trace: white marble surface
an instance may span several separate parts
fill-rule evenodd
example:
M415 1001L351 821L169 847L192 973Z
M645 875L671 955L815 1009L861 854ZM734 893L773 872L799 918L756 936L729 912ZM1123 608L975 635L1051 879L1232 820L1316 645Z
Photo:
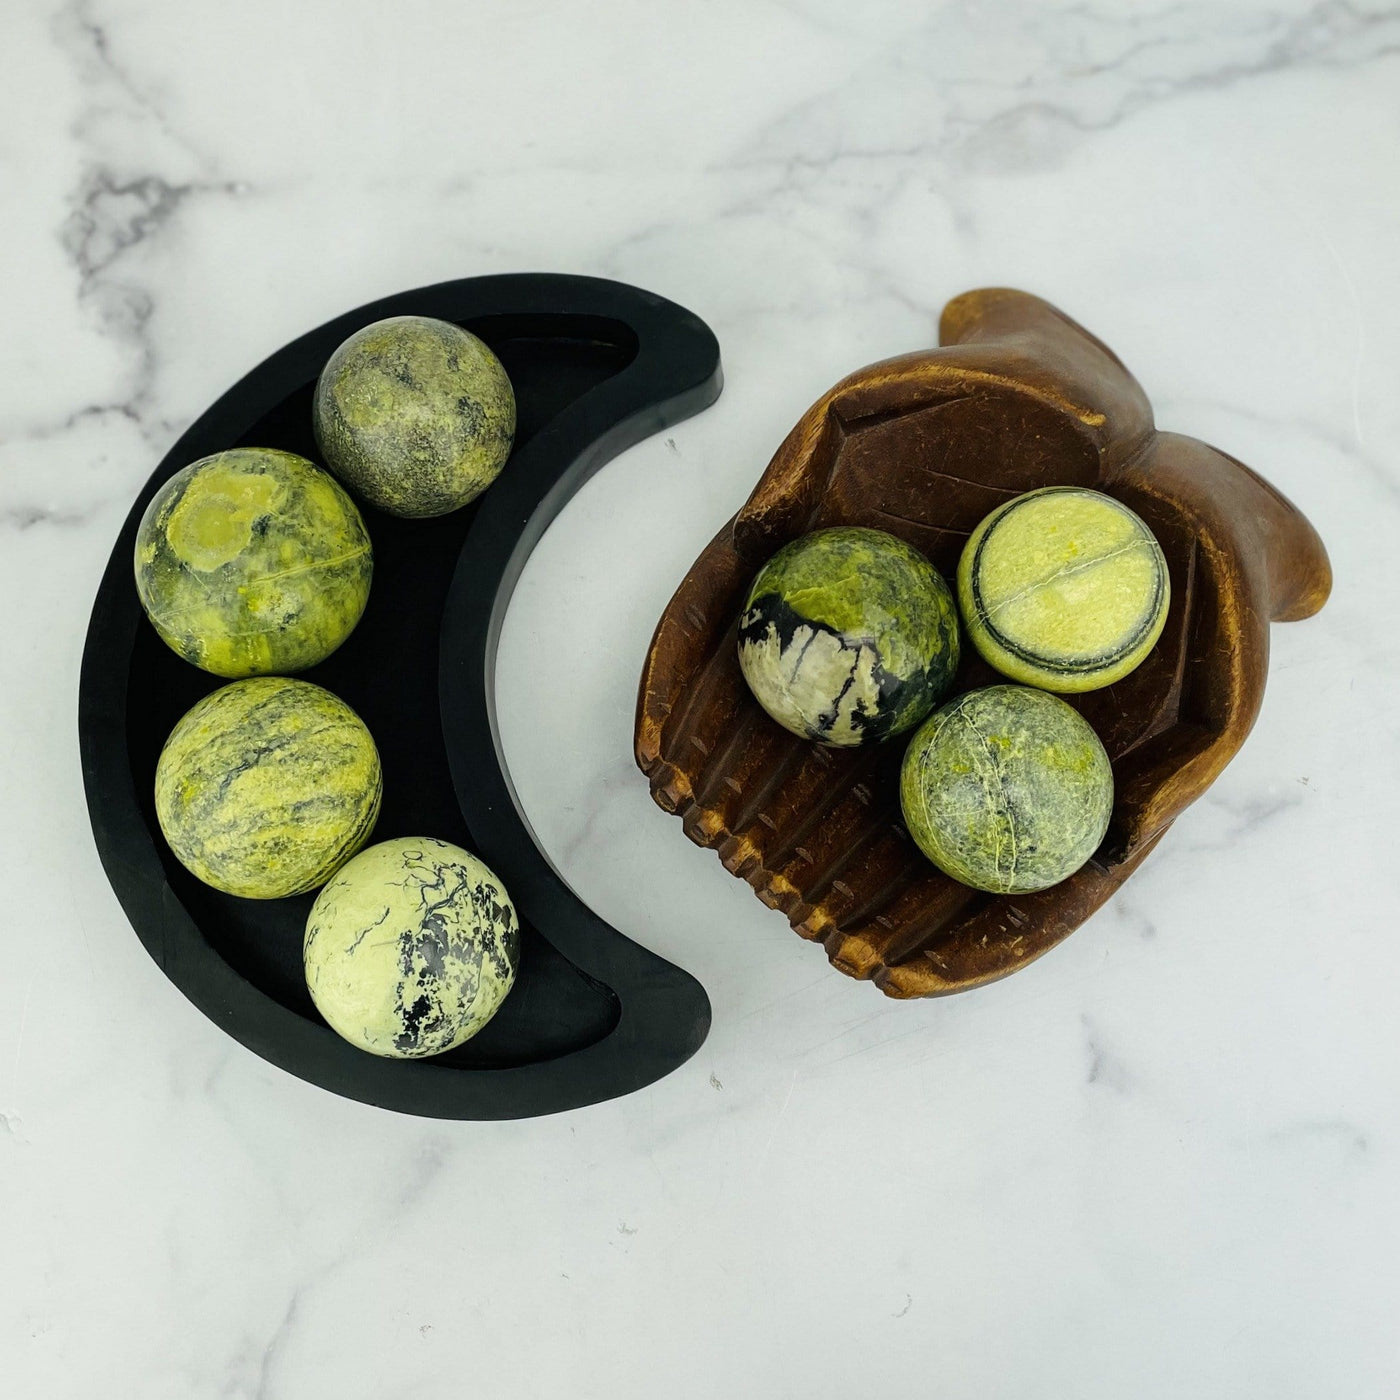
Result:
M1388 1397L1400 1393L1396 878L1400 355L1400 9L1369 3L718 3L300 0L8 0L0 11L0 586L9 600L0 629L0 1389L7 1397L276 1400L305 1396L838 1397ZM569 507L533 557L508 620L499 680L506 742L523 799L554 861L606 919L699 975L715 1003L714 1032L696 1059L647 1092L551 1120L481 1125L415 1121L337 1099L260 1062L191 1008L147 959L105 882L87 827L75 742L76 674L90 599L130 498L182 426L265 353L344 308L401 288L472 273L539 268L613 275L681 300L718 331L729 381L717 407L618 458ZM652 806L628 755L635 679L652 623L674 583L809 401L849 368L930 342L943 300L985 282L1046 294L1115 345L1148 388L1164 426L1202 435L1260 468L1309 512L1332 550L1338 587L1319 619L1278 629L1264 713L1246 749L1120 896L1062 947L1008 982L944 1003L894 1004L837 974ZM539 678L544 657L568 679L566 705Z

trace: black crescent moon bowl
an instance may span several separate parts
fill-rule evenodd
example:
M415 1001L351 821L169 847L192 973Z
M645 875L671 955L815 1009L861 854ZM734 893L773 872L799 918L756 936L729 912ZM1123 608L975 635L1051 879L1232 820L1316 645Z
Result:
M515 796L498 740L493 671L502 621L526 559L553 518L587 479L621 450L713 403L722 385L717 339L700 319L673 303L618 282L556 274L519 274L459 280L391 296L347 313L287 345L229 390L182 435L138 496L117 540L94 603L80 676L79 737L88 805L99 856L136 933L165 975L217 1025L263 1058L334 1093L399 1112L450 1119L515 1119L574 1108L632 1092L671 1072L702 1045L710 1023L709 999L696 979L615 931L575 896L539 848ZM159 833L152 783L160 747L184 710L224 682L185 663L161 642L142 614L133 582L133 543L144 508L161 484L188 462L242 444L277 447L320 461L312 431L311 397L320 368L342 340L369 322L403 313L433 316L464 326L490 344L509 372L517 399L518 427L512 455L498 480L474 504L434 520L399 520L361 504L375 549L374 579L365 616L344 646L304 676L341 696L364 718L380 749L385 775L383 808L372 840L430 834L476 851L506 883L522 920L522 959L515 987L493 1020L466 1045L428 1060L388 1060L361 1052L333 1033L314 1010L302 972L302 934L313 896L261 901L231 897L200 883L177 862Z

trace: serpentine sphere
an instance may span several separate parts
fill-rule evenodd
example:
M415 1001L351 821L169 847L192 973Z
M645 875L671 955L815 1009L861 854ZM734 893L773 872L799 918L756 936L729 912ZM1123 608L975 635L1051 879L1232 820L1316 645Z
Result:
M901 770L901 804L907 828L922 851L945 873L966 885L1001 894L1027 893L1053 885L1071 875L1091 857L1105 835L1115 793L1109 759L1094 730L1068 703L1044 691L1013 685L998 685L963 693L929 718L911 740Z
M506 888L484 863L464 849L434 838L400 838L371 846L344 866L320 892L307 921L304 943L305 974L312 999L329 1025L347 1041L371 1053L391 1058L418 1058L447 1051L474 1036L492 1019L513 984L520 957L519 922Z
M207 671L229 678L300 671L316 664L340 646L359 621L368 600L372 571L371 543L359 510L328 473L296 454L265 448L235 448L198 460L173 475L153 497L139 525L134 555L135 579L140 602L157 633L178 655Z
M398 316L372 323L349 337L332 354L317 382L313 404L313 422L318 444L331 470L372 505L389 513L408 518L438 517L470 503L497 478L510 452L516 427L516 403L511 383L501 362L481 339L450 322L419 316Z
M918 723L945 693L958 666L959 638L956 606L949 587L925 557L894 535L863 527L833 527L806 535L781 548L756 576L745 603L738 634L739 664L752 693L771 717L792 732L832 747L854 747L904 732Z
M299 894L318 887L366 841L378 817L382 788L381 760L367 727L347 704L319 686L290 678L264 677L237 681L212 692L194 705L174 727L158 759L154 800L160 827L177 859L200 880L231 895L263 899Z
M957 577L959 600L971 640L987 663L1013 680L1062 693L1083 692L1107 686L1131 673L1147 656L1163 631L1170 598L1167 563L1156 538L1137 514L1111 496L1077 487L1049 487L1019 496L987 515L970 537L961 556Z

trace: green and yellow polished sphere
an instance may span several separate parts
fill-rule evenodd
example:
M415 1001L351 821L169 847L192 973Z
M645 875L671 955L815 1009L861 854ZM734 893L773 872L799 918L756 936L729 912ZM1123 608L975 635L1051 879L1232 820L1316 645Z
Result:
M1048 887L1070 876L1090 858L1104 837L1112 810L1114 787L1108 756L1093 729L1068 703L1044 691L1016 685L997 685L964 693L934 713L911 739L901 770L900 800L907 828L922 851L945 873L968 886L1000 894L1026 893Z
M268 899L303 893L321 886L368 838L378 816L383 785L379 754L366 726L347 704L319 686L291 678L260 677L227 684L196 703L175 726L158 758L154 801L161 830L178 860L200 880L227 893L249 898Z
M327 1023L346 1040L369 1053L392 1058L417 1058L445 1052L475 1036L493 1017L513 984L520 957L519 923L510 898L500 880L474 854L436 838L401 838L376 844L352 859L321 890L309 915L304 938L304 967L311 997Z
M317 440L329 468L354 491L382 511L409 518L438 517L474 500L499 474L513 445L517 406L509 379L497 356L477 337L450 322L419 316L398 316L365 326L334 351L318 380L312 409Z
M923 555L890 533L861 527L835 527L814 532L784 545L760 571L748 593L738 631L739 665L752 693L772 718L795 734L834 747L854 747L904 732L923 719L946 691L957 668L960 645L955 601L947 584Z
M961 557L957 579L959 603L971 641L988 664L1012 680L1065 694L1090 691L1122 679L1144 660L1162 633L1170 600L1169 576L1163 552L1147 525L1126 505L1102 493L1075 487L1049 487L1017 497L989 514L971 535Z
M183 658L216 675L232 677L301 671L320 662L342 643L358 623L369 597L373 549L360 512L334 478L297 454L263 448L236 448L198 460L173 475L153 498L139 526L134 559L136 585L143 608L159 636Z

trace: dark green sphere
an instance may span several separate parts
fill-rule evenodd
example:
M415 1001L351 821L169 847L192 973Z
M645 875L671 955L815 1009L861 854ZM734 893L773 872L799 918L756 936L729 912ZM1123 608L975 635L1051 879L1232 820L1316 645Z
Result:
M1110 762L1096 733L1076 711L1058 697L1029 687L1002 685L967 692L937 711L916 733L905 756L901 776L901 802L906 825L921 850L945 873L969 886L1001 894L1025 893L1052 886L1076 872L1098 848L1109 823L1114 791Z
M317 382L313 406L313 422L318 444L332 472L373 505L391 514L415 519L442 515L469 503L496 479L510 453L516 425L516 405L510 381L498 358L479 338L449 322L418 316L398 316L374 323L353 334L334 351Z
M830 746L852 747L907 731L927 715L950 685L959 660L958 618L951 589L924 556L890 533L859 527L836 527L813 532L786 545L760 571L749 592L739 627L738 648L741 670L755 697L773 719L794 733Z

